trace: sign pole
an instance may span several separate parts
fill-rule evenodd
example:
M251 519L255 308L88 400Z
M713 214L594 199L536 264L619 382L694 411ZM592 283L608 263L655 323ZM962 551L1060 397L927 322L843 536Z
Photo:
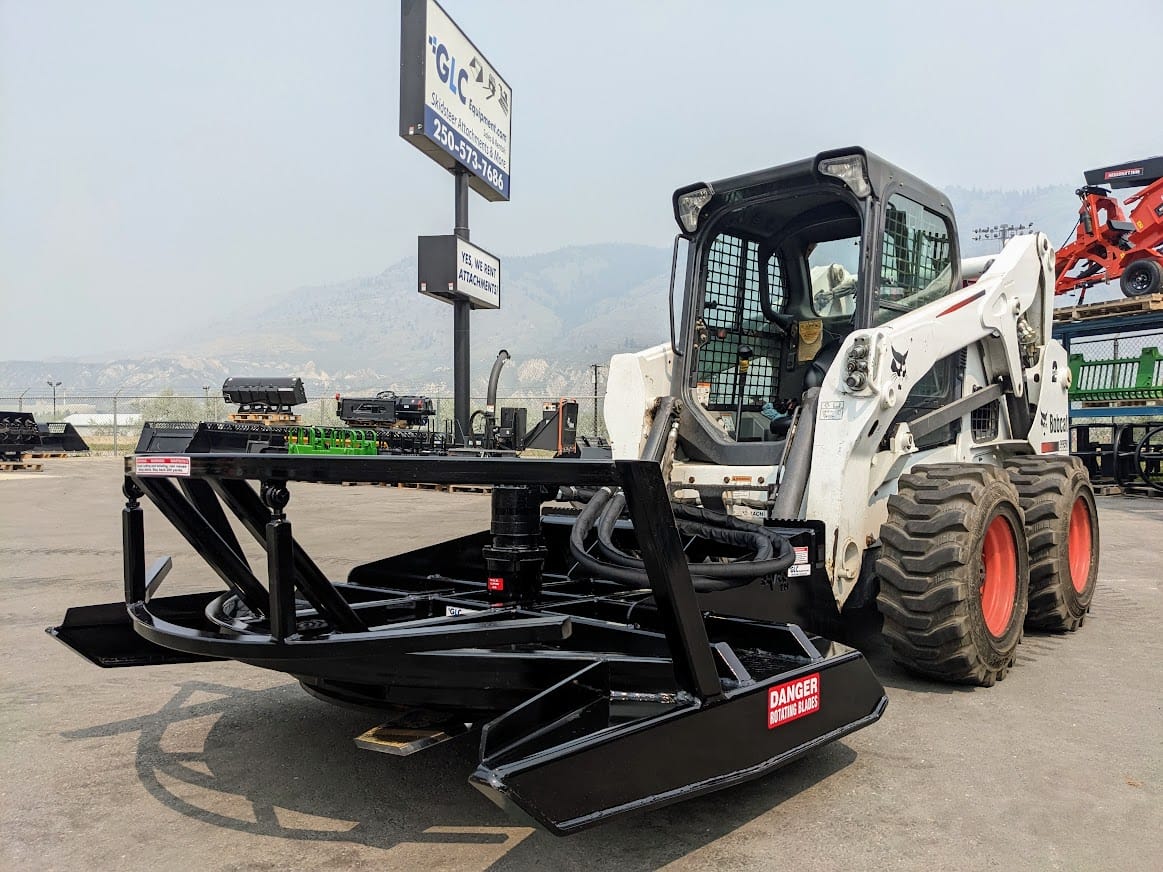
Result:
M457 431L455 441L459 444L467 445L470 428L470 324L471 302L464 298L458 298L453 301L454 313L453 360L454 394L454 415ZM453 170L455 189L454 235L466 241L470 239L468 211L469 199L468 171L458 164Z
M470 243L468 204L470 187L489 202L510 200L512 90L509 85L436 0L401 0L400 99L399 135L452 174L455 184L455 218L453 235L418 237L418 292L453 304L453 443L467 447L470 436L470 316L473 308L500 308L500 258Z

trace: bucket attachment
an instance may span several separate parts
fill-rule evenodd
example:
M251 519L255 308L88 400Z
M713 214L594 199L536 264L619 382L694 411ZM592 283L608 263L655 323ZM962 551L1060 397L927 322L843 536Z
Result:
M293 675L316 698L383 711L388 722L356 739L361 747L397 754L413 753L480 726L480 762L470 781L496 803L561 835L626 812L661 806L755 778L879 718L887 697L860 653L773 618L780 602L807 602L795 590L799 577L741 581L732 615L714 613L715 602L728 602L691 576L716 561L689 562L658 463L652 461L211 453L140 454L125 460L123 527L125 603L72 608L51 634L99 666L124 666L226 658ZM492 528L352 568L344 582L330 579L294 537L287 511L291 485L298 481L492 484ZM567 484L580 491L620 485L629 516L617 533L621 547L633 548L637 567L607 576L585 566L563 542L573 516L540 505ZM157 597L172 563L168 557L146 564L142 498L151 500L226 588L170 597ZM265 551L265 567L251 567L228 516Z
M46 451L87 452L90 448L81 435L71 423L65 422L49 422L38 425L41 438L41 448Z

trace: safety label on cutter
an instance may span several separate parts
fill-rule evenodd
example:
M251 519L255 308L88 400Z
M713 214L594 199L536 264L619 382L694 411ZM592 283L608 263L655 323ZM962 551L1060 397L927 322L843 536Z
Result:
M137 456L135 460L135 473L139 476L191 476L191 459L187 457L145 456Z
M795 557L794 563L788 568L786 573L788 577L794 577L809 576L811 573L811 566L809 560L809 549L806 545L799 547L794 547Z
M819 681L820 675L818 672L769 688L768 707L768 728L772 729L799 718L818 711L820 706L820 692Z

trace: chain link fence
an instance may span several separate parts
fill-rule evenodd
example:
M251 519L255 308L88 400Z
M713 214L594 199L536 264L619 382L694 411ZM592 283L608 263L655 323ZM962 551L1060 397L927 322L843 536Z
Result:
M1072 339L1070 345L1070 354L1075 355L1080 354L1087 361L1123 359L1139 359L1145 349L1153 348L1163 353L1163 332L1152 331L1148 332L1130 333Z
M137 444L144 421L227 421L236 408L234 404L225 404L217 392L190 395L165 392L154 395L80 395L58 390L56 395L26 391L17 395L0 396L0 410L31 412L39 423L67 421L73 425L95 453L127 453ZM579 436L608 438L602 408L604 395L570 397L578 402L577 432ZM344 426L336 414L336 403L333 397L319 397L293 409L304 425ZM519 396L496 399L498 414L502 407L524 407L527 411L527 423L530 428L541 419L545 405L557 403L559 397ZM453 418L454 402L452 397L431 397L435 410L434 427L441 429ZM484 410L484 396L470 398L470 410ZM476 419L476 430L484 426Z

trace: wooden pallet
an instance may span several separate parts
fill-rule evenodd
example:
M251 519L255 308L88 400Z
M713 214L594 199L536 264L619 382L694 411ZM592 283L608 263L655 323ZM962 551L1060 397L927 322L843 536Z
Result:
M70 455L66 452L56 452L33 451L29 452L25 452L23 456L25 460L62 459Z
M301 423L301 416L278 413L269 414L265 413L230 413L227 418L232 422L241 423L252 423L275 426L297 425Z
M1096 485L1091 485L1096 496L1115 496L1123 494L1123 488L1116 484L1100 484Z
M17 471L39 472L43 471L43 463L36 462L14 461L0 461L0 471L8 472Z
M1146 399L1100 400L1078 401L1080 406L1087 409L1098 408L1123 408L1152 407L1163 405L1163 398L1159 399Z
M452 484L418 483L407 482L394 484L383 482L348 482L329 482L327 483L343 486L364 486L393 487L405 489L414 489L450 493L490 494L492 490L492 485L468 485Z
M1163 294L1153 294L1148 296L1134 297L1127 297L1119 299L1070 307L1056 308L1054 314L1054 322L1069 322L1085 320L1091 320L1118 315L1136 314L1148 312L1163 311Z
M1123 495L1136 496L1142 496L1159 498L1163 496L1159 491L1140 482L1126 485L1122 490Z

